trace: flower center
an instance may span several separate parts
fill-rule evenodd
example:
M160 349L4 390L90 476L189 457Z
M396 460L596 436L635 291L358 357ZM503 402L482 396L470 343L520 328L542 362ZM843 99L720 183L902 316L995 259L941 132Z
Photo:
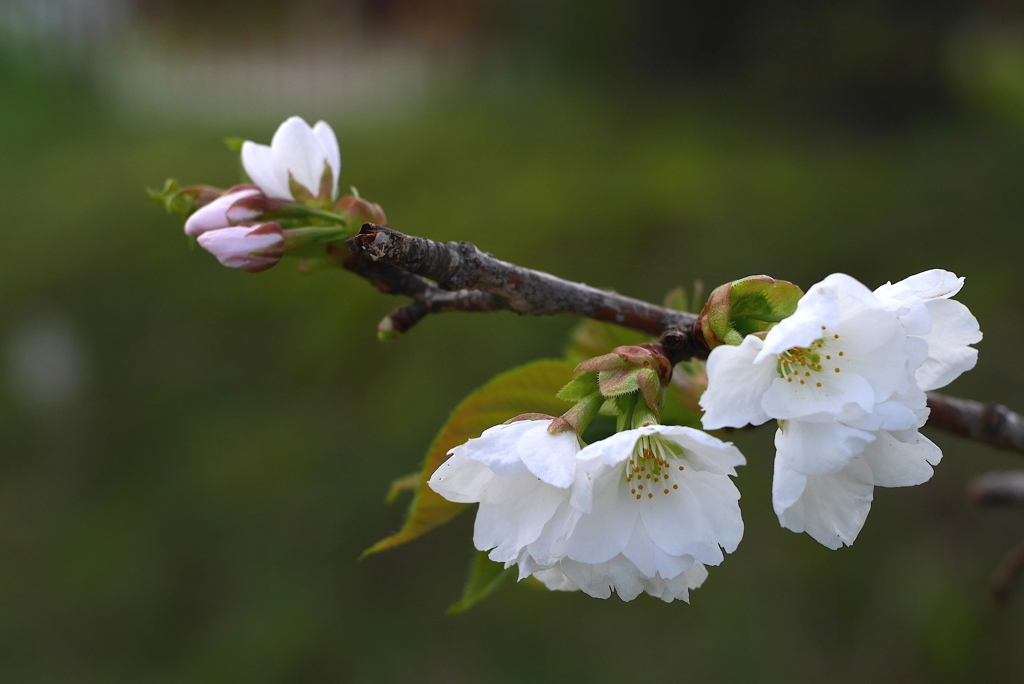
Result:
M835 348L836 343L840 340L840 335L836 333L828 334L826 327L821 326L823 336L806 348L794 347L779 355L777 369L780 377L786 379L787 383L798 382L801 386L813 382L816 387L823 387L817 374L825 372L841 373L840 365L845 353Z
M662 496L670 494L679 489L678 485L671 482L671 476L685 470L682 460L684 450L675 443L660 439L656 436L646 436L638 440L632 456L626 465L625 471L626 481L630 486L631 493L638 500L651 500L657 495Z

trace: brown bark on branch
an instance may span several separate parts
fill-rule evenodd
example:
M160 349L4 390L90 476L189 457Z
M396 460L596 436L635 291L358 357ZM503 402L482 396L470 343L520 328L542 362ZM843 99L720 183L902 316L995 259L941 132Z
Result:
M499 260L466 242L439 243L428 239L411 236L373 224L365 224L358 234L346 242L353 255L362 260L393 266L436 282L438 288L445 291L474 290L496 296L508 306L503 307L522 315L542 315L569 314L611 323L659 336L668 330L689 332L696 318L693 314L681 312L560 278ZM696 346L690 338L686 355L706 355L707 351Z
M928 393L928 405L931 411L927 424L951 433L985 443L999 449L1024 453L1024 417L999 404L982 402Z
M345 269L365 279L383 293L408 296L416 300L411 303L397 308L388 315L392 333L403 334L429 314L453 311L474 312L488 312L509 309L508 305L499 297L475 290L460 290L453 292L442 290L425 279L394 266L355 258L348 250L334 249L328 252L340 261Z
M971 484L968 490L968 498L974 505L984 507L1001 507L1024 508L1024 472L1015 472L995 472L986 474L975 479Z

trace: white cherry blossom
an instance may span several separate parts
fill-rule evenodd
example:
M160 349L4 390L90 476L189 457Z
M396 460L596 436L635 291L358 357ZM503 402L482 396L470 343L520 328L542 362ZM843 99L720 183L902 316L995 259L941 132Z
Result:
M578 437L572 431L551 435L548 430L552 420L521 420L493 427L449 452L450 458L435 471L427 483L433 490L450 501L480 504L475 521L474 544L478 550L489 552L490 559L510 566L519 562L521 577L554 563L562 556L566 531L577 517L569 502L576 466L576 456L580 449Z
M320 196L322 183L326 177L329 187L329 199L337 199L341 165L339 146L333 130L325 121L318 121L312 128L301 117L293 116L281 124L274 135L270 146L247 141L243 143L241 154L244 169L253 182L270 197L295 201L290 182L292 179L315 197Z
M805 532L830 549L853 543L867 516L875 486L908 486L926 481L941 458L940 449L916 431L926 422L928 413L924 392L972 367L977 353L966 346L980 339L976 321L962 305L945 298L955 293L961 280L945 271L930 271L872 292L848 275L834 274L812 287L798 303L796 311L761 338L750 334L739 346L717 346L708 358L708 388L700 402L705 411L703 422L706 429L779 421L772 503L783 527Z
M570 504L580 513L564 543L564 556L553 567L533 573L550 588L568 590L577 588L596 598L608 598L613 590L627 602L643 591L667 601L688 599L688 590L700 586L707 574L704 564L715 565L736 548L742 538L743 524L738 503L739 493L730 478L745 461L738 449L698 430L677 426L650 425L618 433L584 448L577 456L578 466Z

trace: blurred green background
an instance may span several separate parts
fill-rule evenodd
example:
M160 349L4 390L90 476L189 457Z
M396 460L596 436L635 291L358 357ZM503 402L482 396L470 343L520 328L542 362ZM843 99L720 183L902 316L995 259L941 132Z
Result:
M357 562L360 551L399 527L405 506L382 504L390 481L413 470L448 412L470 390L512 365L560 353L573 320L451 314L428 319L396 343L378 343L374 325L397 303L343 272L300 276L288 262L259 276L223 269L144 195L168 176L226 187L238 181L238 161L220 141L230 135L268 142L278 122L292 113L333 123L343 151L343 181L384 206L393 228L438 239L466 239L505 259L653 301L699 277L710 285L761 272L807 285L837 270L873 286L937 266L968 277L961 295L986 332L978 366L948 391L1024 409L1022 257L1024 244L1024 15L1003 2L752 2L433 0L310 1L8 0L0 6L0 197L5 235L0 255L0 679L5 682L227 682L1024 681L1024 595L999 612L987 602L988 577L1004 553L1024 536L1021 512L972 510L963 495L971 476L1022 465L1020 458L933 432L946 456L931 482L908 490L878 489L871 516L854 547L834 552L779 527L770 505L771 429L734 435L750 462L739 477L746 539L686 605L641 597L631 603L510 586L463 616L447 617L471 557L471 514L400 549Z

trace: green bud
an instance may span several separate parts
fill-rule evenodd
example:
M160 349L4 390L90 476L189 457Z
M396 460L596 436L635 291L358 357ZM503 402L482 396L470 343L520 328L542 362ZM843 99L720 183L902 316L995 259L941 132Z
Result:
M181 187L175 179L167 179L161 190L147 189L147 193L158 205L169 213L187 216L194 210L211 202L224 194L223 190L211 186L199 185Z
M393 322L389 316L385 316L380 322L377 327L377 336L379 341L384 342L392 341L400 336L399 332L395 330Z
M764 275L747 277L718 287L711 293L694 327L696 332L702 335L708 348L714 348L722 344L739 345L746 335L766 332L795 311L797 303L803 294L802 290L792 283L774 279Z

